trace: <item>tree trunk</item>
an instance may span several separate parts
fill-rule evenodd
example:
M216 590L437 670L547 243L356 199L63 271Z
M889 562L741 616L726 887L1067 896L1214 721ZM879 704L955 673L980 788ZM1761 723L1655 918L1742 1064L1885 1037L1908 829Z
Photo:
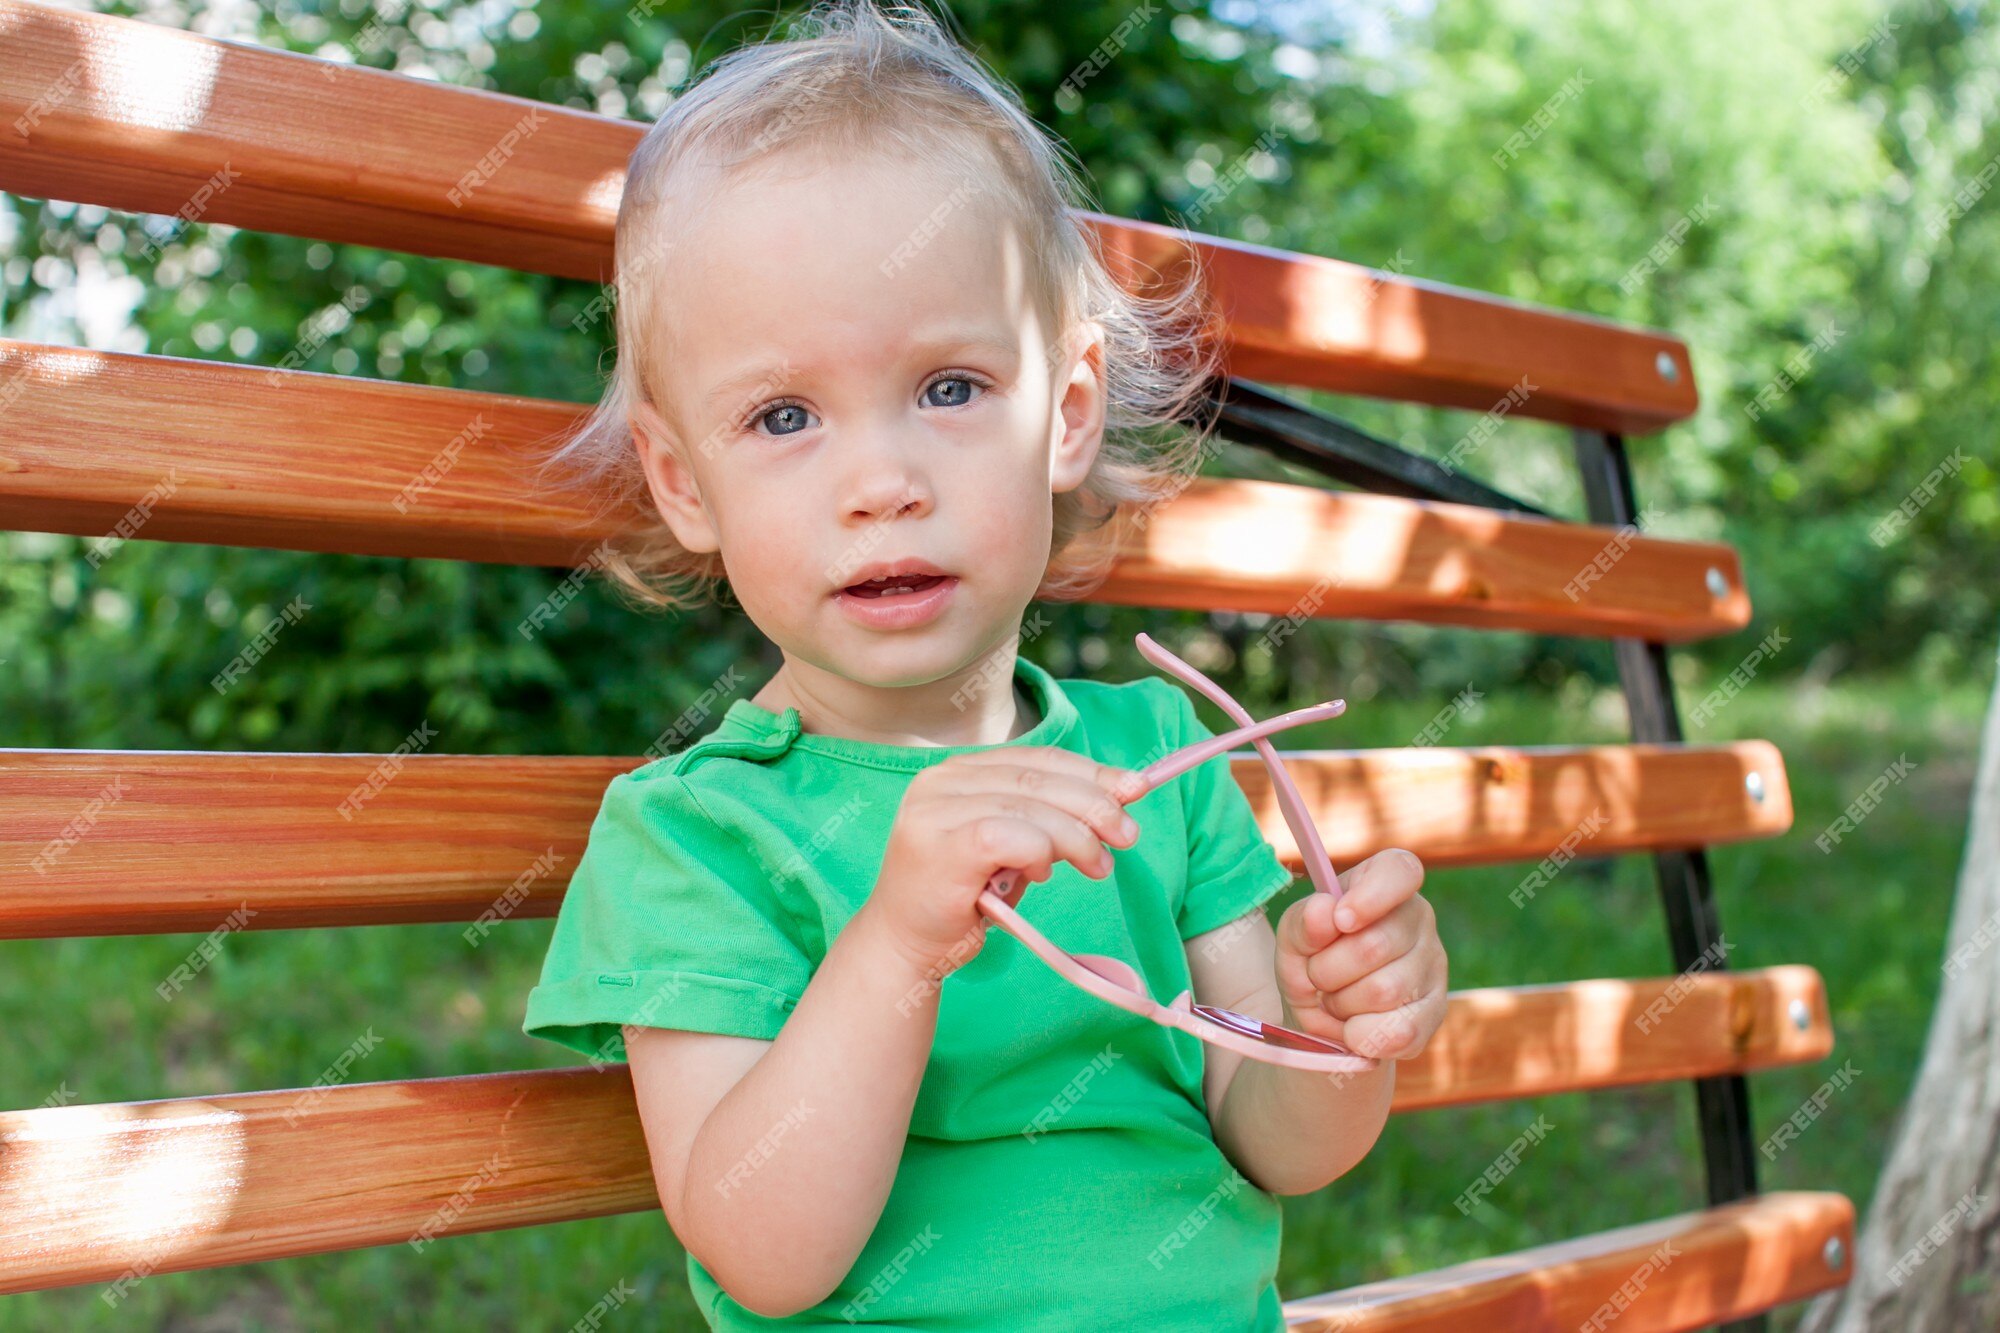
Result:
M1853 1280L1845 1289L1818 1298L1804 1313L1799 1333L1857 1333L1861 1329L1943 1333L2000 1327L2000 680L1984 728L1971 802L1968 838L1943 963L1945 973L1916 1084L1894 1130L1894 1141L1859 1235Z

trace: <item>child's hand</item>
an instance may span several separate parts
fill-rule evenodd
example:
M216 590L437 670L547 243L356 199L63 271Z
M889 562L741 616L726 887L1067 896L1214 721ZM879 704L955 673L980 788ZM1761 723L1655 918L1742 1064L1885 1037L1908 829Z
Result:
M1437 932L1435 910L1417 891L1423 880L1422 862L1407 850L1391 848L1370 857L1339 877L1342 897L1315 891L1289 907L1278 922L1275 968L1287 1026L1346 1045L1360 1055L1403 1061L1419 1054L1443 1020L1447 1007L1447 958Z
M907 786L892 827L879 878L864 909L914 963L926 971L950 972L978 953L987 919L975 906L990 877L1002 868L1021 868L1030 883L1048 879L1055 861L1067 859L1092 878L1106 878L1114 866L1107 846L1130 847L1139 835L1122 802L1137 795L1137 775L1055 746L1004 747L956 755L920 771Z

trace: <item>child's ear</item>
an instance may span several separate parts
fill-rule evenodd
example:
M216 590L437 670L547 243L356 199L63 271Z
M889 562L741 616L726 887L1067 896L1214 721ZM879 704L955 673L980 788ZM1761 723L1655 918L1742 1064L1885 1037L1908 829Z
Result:
M1052 494L1075 490L1087 477L1101 446L1107 410L1103 360L1105 340L1103 328L1094 322L1079 324L1066 336L1054 371L1064 378L1055 386L1059 396L1057 417L1052 426L1051 475Z
M681 546L694 554L718 551L720 543L700 494L699 485L688 463L674 445L675 435L653 404L635 398L630 407L629 420L634 442L654 505Z

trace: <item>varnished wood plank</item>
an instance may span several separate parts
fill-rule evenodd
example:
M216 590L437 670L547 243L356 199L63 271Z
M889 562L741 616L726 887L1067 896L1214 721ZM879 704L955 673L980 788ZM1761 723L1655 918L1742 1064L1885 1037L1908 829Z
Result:
M0 938L208 931L241 908L248 929L432 921L474 921L488 934L496 921L554 915L608 782L645 758L412 755L320 754L0 750L0 866ZM1408 847L1434 866L1524 861L1510 897L1524 907L1551 889L1573 857L1770 837L1790 827L1791 809L1783 762L1769 743L1752 741L1714 747L1630 746L1283 752L1336 864L1344 868L1389 845ZM1230 761L1266 835L1287 861L1303 870L1258 759L1243 753ZM1763 799L1747 790L1754 773Z
M104 353L0 340L0 526L89 536L577 566L638 514L596 514L579 496L535 490L530 475L538 443L559 437L583 417L583 407L524 398L153 356ZM1257 612L1280 617L1335 616L1679 641L1722 633L1748 623L1749 606L1736 553L1725 544L1666 540L1613 528L1509 516L1478 508L1265 482L1200 479L1131 530L1117 563L1090 601Z
M1415 1275L1285 1303L1287 1333L1457 1333L1470 1329L1533 1333L1583 1333L1614 1328L1619 1333L1680 1333L1734 1320L1843 1285L1850 1276L1855 1210L1846 1197L1830 1192L1786 1191Z
M1783 965L1742 971L1696 970L1670 979L1594 980L1452 992L1448 1017L1419 1058L1399 1064L1393 1108L1403 1111L1708 1075L1814 1061L1832 1052L1833 1038L1821 977L1807 965Z
M1192 233L1154 224L1088 213L1128 285L1145 291L1151 273L1168 274L1198 260L1215 295L1231 374L1248 380L1452 407L1517 415L1634 435L1649 433L1693 414L1699 401L1686 346L1672 335L1383 272L1364 265Z
M417 1254L438 1237L658 1207L627 1067L607 1062L598 1067L332 1086L0 1113L0 1293L118 1280L136 1270L175 1271L418 1240ZM1832 1039L1820 978L1808 967L1779 967L1737 973L1453 992L1445 1024L1422 1055L1399 1066L1394 1111L1740 1071L1821 1058ZM1635 1019L1669 997L1673 1010L1642 1033ZM1811 1022L1802 1030L1788 1017L1794 1000L1805 1005Z

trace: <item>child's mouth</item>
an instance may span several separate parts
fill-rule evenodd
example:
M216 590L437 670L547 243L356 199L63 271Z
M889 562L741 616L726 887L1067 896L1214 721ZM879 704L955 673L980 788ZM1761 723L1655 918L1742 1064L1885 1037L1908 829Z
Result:
M849 586L842 591L849 595L871 599L925 592L944 581L947 576L939 575L913 575L887 576L887 577Z
M954 597L959 580L956 576L912 573L882 577L842 588L834 599L850 619L871 629L886 630L911 629L929 622L942 614Z

